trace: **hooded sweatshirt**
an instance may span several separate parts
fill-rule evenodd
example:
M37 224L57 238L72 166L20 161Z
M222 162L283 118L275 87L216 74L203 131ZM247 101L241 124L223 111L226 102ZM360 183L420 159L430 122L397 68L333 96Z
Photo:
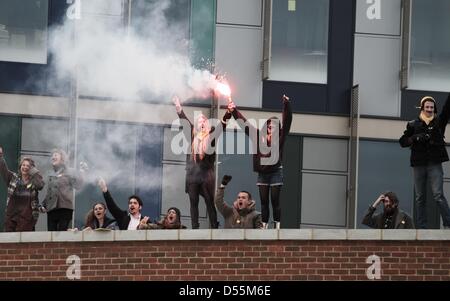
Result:
M223 199L224 195L224 188L219 188L216 193L215 202L217 209L224 217L224 228L227 229L239 228L248 229L257 229L262 228L262 224L261 213L256 210L256 204L254 200L251 201L250 205L246 208L239 210L236 203L236 200L232 207L228 206Z

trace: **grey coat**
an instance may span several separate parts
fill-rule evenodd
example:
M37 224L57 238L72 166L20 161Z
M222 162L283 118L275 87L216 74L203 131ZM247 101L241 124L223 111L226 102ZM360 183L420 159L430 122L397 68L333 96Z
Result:
M73 190L75 189L77 190L81 188L83 181L81 174L77 170L63 166L56 171L51 171L48 176L47 189L47 193L45 198L43 202L43 206L45 207L48 212L53 210L62 208L74 210L73 201L73 197L74 195Z

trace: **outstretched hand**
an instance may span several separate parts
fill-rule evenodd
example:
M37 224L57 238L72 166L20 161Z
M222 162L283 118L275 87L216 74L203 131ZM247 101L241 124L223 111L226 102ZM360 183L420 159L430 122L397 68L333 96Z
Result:
M235 110L236 106L231 97L228 98L228 103L227 108L230 113L231 113Z
M80 170L81 172L85 172L89 170L89 167L87 163L83 161L82 160L79 164L80 166Z
M224 175L222 180L221 184L225 186L231 181L232 177L233 176L228 175Z
M284 94L283 94L282 98L283 102L288 102L290 100L289 97Z
M107 187L106 182L103 178L99 178L98 183L99 186L104 193L108 191Z
M138 226L138 229L145 229L147 225L148 221L149 223L149 218L150 217L146 216L142 218Z
M179 97L178 96L174 96L172 99L172 100L175 105L177 113L180 113L182 110L182 108Z

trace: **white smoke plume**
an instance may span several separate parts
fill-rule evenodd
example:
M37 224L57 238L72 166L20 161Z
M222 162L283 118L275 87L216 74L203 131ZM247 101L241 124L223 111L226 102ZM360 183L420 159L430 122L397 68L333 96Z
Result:
M55 77L52 82L56 85L64 79L77 77L79 94L83 96L106 97L130 103L137 101L154 101L171 103L172 95L177 95L183 100L191 98L206 98L211 96L211 89L215 88L218 82L210 71L198 69L192 66L189 55L190 41L186 34L186 23L169 22L164 14L171 6L171 0L141 1L145 6L135 6L132 12L132 21L130 26L124 25L125 18L121 17L124 0L86 0L81 2L81 10L80 19L64 18L63 24L49 29L50 45ZM142 166L136 159L136 151L140 145L162 145L160 132L143 134L141 125L109 122L79 120L78 126L77 161L74 165L78 166L79 161L85 161L89 166L86 178L87 184L94 185L98 177L104 177L112 193L117 190L133 192L132 187L158 188L161 180L160 169L137 170ZM168 175L178 180L164 179L175 185L184 185L184 175L180 183L180 174ZM77 201L77 210L86 211L89 207L88 203L81 204ZM83 198L97 198L101 197L97 188L96 195L86 196L87 191L83 193ZM126 208L127 199L116 199L122 208ZM68 137L52 137L56 140L63 141ZM174 119L178 118L173 108ZM186 196L178 196L181 201Z
M80 89L80 95L112 97L122 100L170 100L172 94L177 94L183 99L194 97L205 97L210 95L210 89L216 86L215 76L208 71L194 68L191 64L189 56L189 41L185 34L188 24L174 20L168 21L165 17L165 13L171 6L171 0L153 1L139 1L143 5L133 7L131 25L124 24L127 18L119 15L122 10L122 0L108 1L90 0L81 2L81 12L80 19L65 19L63 25L50 29L50 50L54 57L56 68L56 74L60 79L71 75L77 77ZM143 94L154 99L141 99Z

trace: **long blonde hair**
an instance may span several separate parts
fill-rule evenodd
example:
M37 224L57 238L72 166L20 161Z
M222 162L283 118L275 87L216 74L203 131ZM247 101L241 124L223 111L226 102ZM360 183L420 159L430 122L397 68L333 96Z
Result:
M205 115L201 114L200 114L196 120L196 124L194 126L193 136L191 148L193 160L197 162L197 156L195 155L199 154L200 160L203 160L205 154L208 147L210 134L210 125L208 120ZM198 127L198 120L202 117L205 121L205 126L202 132Z

